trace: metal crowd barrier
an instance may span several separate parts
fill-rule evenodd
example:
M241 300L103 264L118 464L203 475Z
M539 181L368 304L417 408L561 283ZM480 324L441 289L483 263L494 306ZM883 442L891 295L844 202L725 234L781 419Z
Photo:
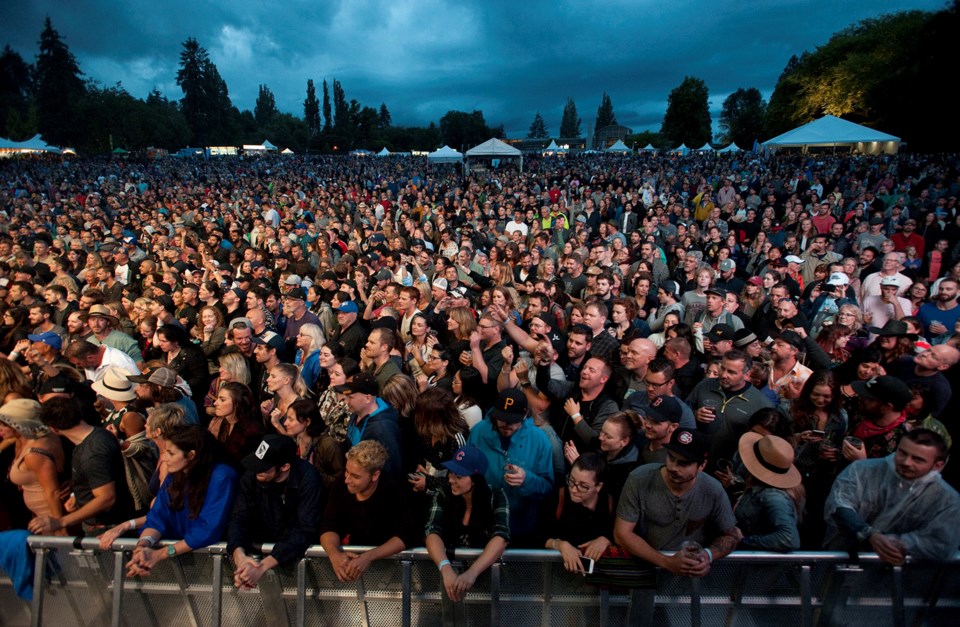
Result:
M709 576L698 580L659 573L656 590L638 591L594 588L584 578L566 572L557 553L543 550L510 550L480 579L463 603L450 603L443 592L440 575L424 549L415 549L374 563L358 583L339 583L321 547L315 545L294 567L277 569L263 578L255 591L238 591L233 585L232 563L222 543L159 563L148 578L125 578L125 566L136 540L118 540L110 551L100 551L96 539L30 536L28 542L36 557L34 602L27 604L14 595L10 579L0 579L0 625L112 625L117 627L255 625L355 625L372 626L461 624L482 625L620 625L637 622L636 606L648 605L643 621L658 625L796 625L893 626L956 624L960 603L960 552L945 563L910 563L903 567L884 566L874 554L861 554L854 565L846 553L823 552L783 554L739 552L715 563ZM481 551L458 551L454 563L473 560Z

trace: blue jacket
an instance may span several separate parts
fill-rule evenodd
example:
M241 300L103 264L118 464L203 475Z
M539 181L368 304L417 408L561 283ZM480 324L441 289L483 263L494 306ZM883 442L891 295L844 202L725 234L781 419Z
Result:
M500 435L489 417L476 425L470 432L468 443L480 449L488 459L488 467L485 477L491 489L503 489L509 501L511 534L516 537L530 534L535 530L537 510L541 500L550 496L553 486L553 451L548 437L529 417L511 437L506 450L502 447ZM527 474L522 485L515 487L507 485L503 478L505 466L508 462L524 469Z
M187 503L178 511L173 511L170 507L170 499L168 491L172 476L166 478L156 499L147 516L146 527L159 530L161 539L183 539L191 549L198 549L220 541L227 526L237 485L237 472L227 464L217 464L212 471L206 493L206 497L198 517L190 520L190 509Z
M355 445L364 440L375 440L386 448L388 455L388 459L383 470L384 474L395 479L399 479L403 466L401 444L401 432L398 411L381 398L377 398L378 409L359 422L355 413L351 418L347 428L347 438L351 446Z

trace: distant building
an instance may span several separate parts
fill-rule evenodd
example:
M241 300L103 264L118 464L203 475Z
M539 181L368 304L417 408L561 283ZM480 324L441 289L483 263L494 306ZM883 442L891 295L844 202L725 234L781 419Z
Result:
M600 129L590 140L590 145L593 150L598 150L602 151L616 143L618 140L625 141L628 136L634 134L631 128L619 125L609 125Z

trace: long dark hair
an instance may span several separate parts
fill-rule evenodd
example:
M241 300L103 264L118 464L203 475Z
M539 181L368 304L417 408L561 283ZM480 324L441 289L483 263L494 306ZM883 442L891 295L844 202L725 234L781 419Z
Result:
M180 511L187 505L189 512L189 519L196 519L199 515L204 503L210 479L215 463L215 451L217 445L212 435L204 428L198 425L184 425L173 428L164 438L168 443L172 444L186 455L191 452L196 453L183 470L171 474L171 480L168 490L171 511Z
M262 422L253 394L248 386L240 382L232 381L226 383L221 387L221 391L227 392L232 399L237 423L244 422L251 422L258 423Z
M472 510L467 534L470 540L470 544L475 547L484 546L489 539L493 528L495 519L491 500L492 492L483 474L475 474L471 476L473 482L472 495ZM444 529L450 530L459 529L462 523L466 510L466 499L461 496L454 496L449 492L449 483L443 493L446 498L444 510ZM444 538L444 540L458 541L460 538Z
M832 393L832 401L824 408L828 415L835 415L840 413L842 398L836 376L831 370L817 370L812 373L805 383L799 396L791 401L790 412L794 432L797 433L816 428L816 423L814 416L817 409L810 400L810 395L813 389L818 386L828 386Z

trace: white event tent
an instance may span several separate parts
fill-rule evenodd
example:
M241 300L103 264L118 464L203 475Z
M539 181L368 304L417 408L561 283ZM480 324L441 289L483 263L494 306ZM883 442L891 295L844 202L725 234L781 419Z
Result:
M874 155L883 153L896 154L899 150L901 138L830 115L826 115L764 142L762 146L767 150L772 151L788 148L799 148L804 152L813 147L822 147L845 148L852 152Z
M482 159L486 160L501 159L519 159L519 170L523 172L523 159L521 151L500 140L495 138L491 138L485 142L466 151L468 168L471 159Z
M437 150L428 154L427 156L429 163L459 163L463 161L463 154L448 146L446 145Z
M630 153L631 149L623 143L623 141L618 139L615 143L606 149L605 152Z

